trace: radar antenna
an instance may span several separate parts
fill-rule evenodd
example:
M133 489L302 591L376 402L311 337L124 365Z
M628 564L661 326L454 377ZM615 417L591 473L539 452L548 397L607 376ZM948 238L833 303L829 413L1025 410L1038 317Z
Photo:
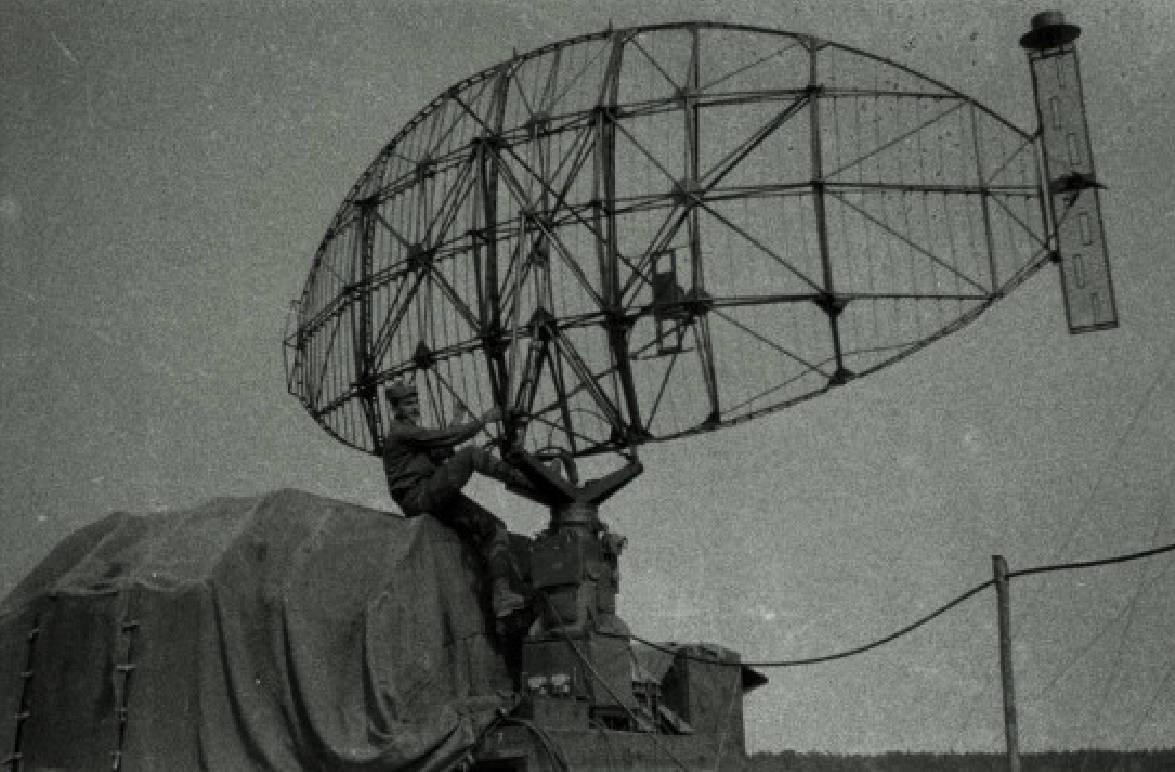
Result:
M438 95L387 144L349 192L318 248L288 341L288 387L326 431L352 447L377 454L389 420L379 404L379 385L405 377L421 385L426 422L444 423L457 405L476 414L496 405L506 415L504 444L544 460L631 457L638 446L738 424L796 404L899 360L963 326L1060 252L1073 330L1110 326L1113 307L1072 42L1052 34L1056 24L1040 20L1026 39L1042 111L1042 132L1024 132L973 99L894 62L808 35L704 22L609 30L549 45L473 75ZM1040 179L1037 140L1043 139L1049 184Z
M534 482L529 494L552 507L552 528L533 545L534 585L549 601L524 650L524 665L537 680L590 704L593 720L624 722L633 703L622 623L614 615L620 540L607 533L596 512L601 501L639 474L637 447L739 424L799 403L890 365L963 327L1051 261L1060 261L1070 329L1077 332L1117 325L1074 44L1080 30L1054 12L1037 15L1021 41L1029 53L1041 129L1027 133L973 99L896 62L808 35L724 23L692 22L602 31L551 44L474 74L438 95L386 144L346 196L318 247L287 344L287 386L325 431L351 447L378 454L391 421L379 404L380 385L405 378L418 384L425 424L444 425L456 410L498 409L504 417L503 455ZM583 485L576 464L620 458L622 465ZM559 636L578 638L593 670L581 673ZM562 459L566 480L543 463Z

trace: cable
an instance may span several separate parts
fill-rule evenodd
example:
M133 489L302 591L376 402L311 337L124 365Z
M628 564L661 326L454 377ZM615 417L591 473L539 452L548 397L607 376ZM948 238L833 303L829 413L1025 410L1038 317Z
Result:
M1103 566L1128 562L1169 552L1175 551L1175 542L1165 546L1143 551L1096 560L1065 563L1041 566L1009 572L1008 579L1059 571Z
M1055 687L1071 670L1072 666L1086 656L1093 648L1112 628L1133 605L1133 599L1130 604L1122 609L1111 619L1073 656L1069 660L1045 685L1034 694L1030 695L1030 699L1038 699L1043 697ZM1167 572L1169 568L1154 575L1135 597L1150 591Z
M1126 647L1128 637L1136 619L1137 603L1142 594L1136 592L1131 599L1126 608L1126 618L1108 675L1093 715L1093 726L1101 728L1103 741L1108 733L1107 728L1101 720L1114 688L1119 679L1119 675L1122 671L1121 666ZM1083 763L1081 772L1084 772L1085 764ZM1099 744L1095 740L1094 745Z
M1126 440L1139 422L1143 412L1150 403L1156 390L1163 379L1167 369L1175 356L1175 349L1172 349L1158 371L1125 430L1117 439L1113 450L1110 456L1110 463L1116 462L1124 447ZM1105 471L1109 467L1106 465L1096 481L1075 523L1057 549L1053 553L1055 559L1065 552L1081 524L1088 517L1089 512L1106 476Z
M1121 665L1128 639L1135 622L1139 601L1158 581L1166 573L1166 569L1157 573L1148 581L1144 581L1145 569L1140 572L1138 586L1125 608L1116 615L1114 621L1120 620L1125 612L1126 620L1120 634L1117 650L1100 699L1094 713L1093 725L1106 728L1101 719L1114 687L1121 672ZM1171 498L1172 488L1169 484L1162 506L1158 510L1150 542L1155 543L1164 523L1164 515ZM1109 624L1103 630L1109 630ZM1100 631L1098 637L1102 637Z
M478 736L463 756L462 763L469 766L475 763L476 753L490 733L498 727L504 724L513 724L522 726L530 731L537 737L556 767L564 772L570 772L570 767L557 742L539 727L532 722L509 715L504 708L500 708L493 719ZM468 770L468 766L460 767Z
M569 772L571 768L557 741L535 723L516 717L511 716L503 718L502 723L519 725L527 729L537 737L551 759L559 769Z
M1103 467L1084 503L1078 515L1072 522L1064 538L1053 552L1053 559L1065 554L1077 533L1085 524L1107 477L1107 469L1120 459L1128 439L1136 435L1136 429L1164 381L1175 353L1173 349L1165 358L1133 413L1125 430L1117 437L1109 457L1109 464ZM1127 606L1104 625L1034 696L1038 698L1051 691L1071 670L1073 665L1087 655L1125 615L1129 614L1126 631L1132 623L1136 604L1140 596L1151 589L1162 574L1158 574L1145 585L1141 584ZM1146 551L1099 560L1048 565L1011 573L1008 578L1080 568L1094 567L1129 561L1170 551L1175 545L1170 545ZM1096 715L1100 716L1110 695L1117 669L1115 664L1115 672L1111 674L1097 707ZM1031 601L1024 610L1027 618L1032 619L1040 601ZM1150 541L1154 543L1162 523L1161 511ZM1169 487L1166 495L1169 502L1171 491Z
M637 641L658 651L706 663L732 667L776 668L804 666L846 658L867 652L892 642L924 625L993 585L995 580L989 580L963 593L915 621L884 637L854 648L822 656L783 660L740 662L718 662L711 658L688 654L634 635L627 636L611 633L597 633L603 637L623 638ZM1061 570L1094 567L1122 563L1175 551L1175 542L1164 547L1092 561L1034 567L1008 573L1008 579Z
M620 705L629 716L635 726L639 726L639 721L636 715L614 691L604 678L600 675L591 662L579 649L568 633L555 605L546 592L540 590L538 594L545 602L553 615L565 640L576 655L595 678L604 688L616 703ZM645 733L656 748L668 757L684 772L692 771L671 751L657 740L656 732ZM630 637L617 634L607 634L600 632L601 636L628 640Z
M501 724L507 716L504 709L500 709L496 712L494 717L478 735L467 751L467 756L473 756L491 732Z
M1133 614L1133 608L1141 597L1151 590L1170 568L1170 565L1145 581L1140 575L1139 587L1125 608L1121 610L1098 631L1086 644L1035 696L1042 696L1060 681L1068 673L1071 666L1087 654L1098 641L1110 630L1112 625L1120 621L1124 613ZM1151 537L1150 543L1156 542L1165 522L1164 514L1171 501L1173 492L1175 492L1175 476L1165 492L1163 504L1159 507Z
M965 601L994 584L993 580L988 580L957 597L912 623L885 637L852 649L827 655L799 659L768 661L738 662L723 663L709 658L683 653L633 635L629 637L656 650L707 663L733 667L778 668L811 665L845 658L866 652L891 642L909 633Z
M1149 719L1151 713L1158 701L1160 697L1166 693L1175 673L1175 661L1169 666L1163 679L1156 689L1146 709L1137 724L1134 731L1126 745L1128 747L1132 745L1136 741L1144 723Z

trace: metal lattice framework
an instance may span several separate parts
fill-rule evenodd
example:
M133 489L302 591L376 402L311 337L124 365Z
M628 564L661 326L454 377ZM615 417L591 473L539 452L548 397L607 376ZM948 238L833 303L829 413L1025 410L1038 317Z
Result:
M582 457L722 427L781 409L900 359L968 322L1048 260L1047 231L1035 139L966 96L891 61L805 35L715 23L686 23L602 32L552 44L471 76L436 97L388 143L346 196L317 251L287 344L288 388L328 432L352 447L377 452L387 424L379 387L392 379L416 379L427 422L444 423L457 405L506 408L511 440L540 456L561 453Z

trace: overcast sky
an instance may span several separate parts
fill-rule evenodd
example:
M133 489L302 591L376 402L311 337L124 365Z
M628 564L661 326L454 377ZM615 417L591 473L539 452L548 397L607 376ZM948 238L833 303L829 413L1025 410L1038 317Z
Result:
M381 147L420 108L451 83L520 51L601 28L700 18L807 32L899 61L970 94L1026 129L1034 123L1027 62L1016 42L1032 14L1050 6L1018 2L657 1L243 2L236 0L68 2L0 0L0 550L0 593L6 592L64 535L111 512L186 508L213 497L293 487L388 510L379 463L333 442L285 392L281 344L291 299L299 293L315 249L340 200ZM1079 45L1122 324L1119 330L1076 337L1067 334L1057 274L1047 269L961 332L886 370L788 411L708 436L647 448L643 478L608 504L604 517L631 540L623 562L621 612L635 632L650 639L719 642L756 661L824 654L879 638L991 576L990 555L1005 554L1013 568L1129 552L1175 541L1171 490L1175 469L1173 166L1175 6L1163 0L1125 2L1056 3L1085 33ZM1175 556L1018 581L1013 586L1016 660L1025 748L1170 745L1175 733ZM748 701L748 738L753 749L999 749L1002 745L994 598L988 591L926 628L874 653L822 666L769 672L773 682ZM472 490L524 534L540 529L544 513L483 482Z

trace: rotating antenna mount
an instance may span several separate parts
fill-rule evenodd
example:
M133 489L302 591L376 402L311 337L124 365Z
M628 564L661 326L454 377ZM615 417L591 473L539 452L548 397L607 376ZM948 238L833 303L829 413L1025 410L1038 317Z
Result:
M508 486L509 490L533 501L548 506L551 512L551 530L558 530L565 527L581 527L604 528L598 518L599 505L634 479L643 471L643 465L637 460L631 459L621 468L602 477L577 485L565 479L533 455L519 448L510 448L503 453L505 460L524 474L533 487L527 490L517 486Z
M508 487L514 492L551 508L550 527L535 538L530 551L531 581L537 618L522 641L521 715L541 725L588 729L593 721L615 728L630 729L636 703L631 681L628 628L615 612L619 580L618 559L626 541L612 532L598 519L599 505L642 473L642 464L633 458L616 471L578 486L568 481L531 454L516 448L504 452L505 460L525 474L533 488Z

